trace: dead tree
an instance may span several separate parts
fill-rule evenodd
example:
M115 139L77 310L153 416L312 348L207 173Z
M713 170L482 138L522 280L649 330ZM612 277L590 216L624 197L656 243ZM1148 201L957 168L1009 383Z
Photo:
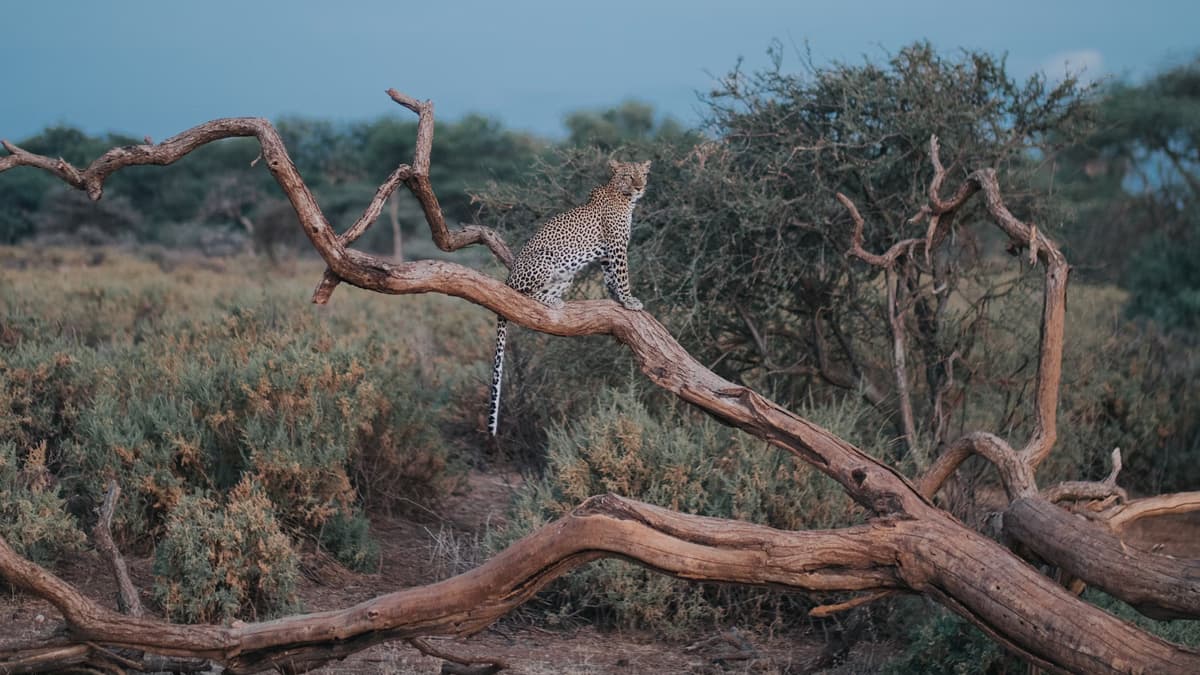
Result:
M486 227L448 230L428 178L434 106L389 89L392 99L419 115L416 157L390 174L358 221L339 236L326 220L271 124L260 118L221 119L199 125L161 143L114 148L83 169L5 143L0 172L15 166L39 167L99 200L106 177L125 166L172 163L207 142L234 136L256 136L267 167L287 195L310 241L328 266L312 298L324 304L340 282L387 294L439 293L460 297L532 329L562 336L609 334L631 350L648 380L726 423L787 451L831 477L872 516L866 524L834 530L792 532L745 523L682 514L612 495L593 496L565 517L530 534L478 568L440 583L398 591L344 609L234 626L177 625L106 609L0 541L0 572L7 581L53 603L65 618L66 634L59 642L0 651L0 670L31 672L82 666L111 669L144 667L163 657L211 658L237 673L277 668L297 673L386 640L475 633L530 598L549 581L599 557L620 557L680 578L819 592L859 593L848 601L814 610L826 614L897 592L925 594L949 608L1031 663L1052 672L1200 672L1200 653L1163 641L1083 601L1016 553L1104 589L1152 616L1200 618L1200 562L1128 546L1121 536L1137 520L1200 510L1200 493L1180 494L1126 502L1114 480L1038 487L1035 470L1055 446L1068 266L1055 242L1008 212L992 169L972 172L948 200L940 196L945 174L932 139L934 174L922 218L929 218L928 236L900 242L881 255L861 249L862 218L849 200L841 196L854 224L853 255L886 269L900 256L931 250L946 240L945 225L962 205L980 193L992 222L1045 271L1037 384L1032 402L1037 427L1020 448L989 432L969 433L950 446L925 475L913 479L745 387L726 381L698 363L650 313L627 311L611 301L578 301L557 311L519 294L495 279L454 263L425 260L395 263L347 247L376 220L389 196L403 183L420 202L437 246L446 251L483 243L506 265L513 256L501 237ZM993 463L1010 498L1003 516L1004 545L966 526L931 501L941 485L970 454ZM1077 514L1062 505L1092 505Z

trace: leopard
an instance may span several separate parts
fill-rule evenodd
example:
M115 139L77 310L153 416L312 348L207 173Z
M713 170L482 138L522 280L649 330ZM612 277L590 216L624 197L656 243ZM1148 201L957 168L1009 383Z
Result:
M608 164L610 175L608 182L593 189L586 203L554 216L545 222L515 258L506 282L509 287L554 309L561 309L564 305L563 296L581 270L593 262L599 261L608 295L628 310L641 311L644 304L634 297L630 288L628 265L628 250L634 208L645 192L651 162L624 162L610 160ZM488 430L494 438L498 432L501 388L507 333L507 319L498 316L492 378Z

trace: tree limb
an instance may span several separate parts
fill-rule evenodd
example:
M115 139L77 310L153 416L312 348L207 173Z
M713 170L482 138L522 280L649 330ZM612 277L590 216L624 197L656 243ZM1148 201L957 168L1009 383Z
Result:
M744 523L686 515L611 495L592 497L567 516L532 533L476 569L439 583L391 593L346 609L294 616L267 622L229 626L175 625L154 619L126 617L98 605L50 573L18 556L0 539L0 569L10 582L49 600L67 618L72 639L141 650L214 659L238 673L279 666L300 670L319 665L332 656L321 643L352 644L356 651L381 640L436 635L467 635L479 631L529 598L544 585L580 565L600 557L622 557L682 578L815 591L858 591L904 587L896 566L899 540L915 535L916 522L879 523L832 531L790 532ZM0 659L0 670L31 656L32 649Z
M99 511L99 519L93 531L93 538L96 548L108 559L118 585L122 609L131 616L140 617L145 613L141 603L139 593L129 577L127 566L112 538L111 531L111 523L120 494L120 487L116 480L110 480L104 501Z
M1019 498L1010 504L1004 516L1004 529L1006 533L1027 546L1039 556L1075 576L1122 600L1149 617L1159 619L1191 618L1200 617L1200 560L1183 560L1126 547L1109 529L1064 510L1041 498Z

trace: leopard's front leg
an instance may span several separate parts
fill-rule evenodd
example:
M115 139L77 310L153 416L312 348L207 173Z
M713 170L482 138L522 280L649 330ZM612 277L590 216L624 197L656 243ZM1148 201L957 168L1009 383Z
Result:
M626 308L632 310L639 310L643 309L643 303L632 295L629 280L627 251L623 248L618 248L602 261L602 266L606 288L611 296Z

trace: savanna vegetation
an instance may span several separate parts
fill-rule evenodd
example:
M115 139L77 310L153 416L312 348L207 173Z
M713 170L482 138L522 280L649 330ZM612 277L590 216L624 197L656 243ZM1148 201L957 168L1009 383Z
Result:
M86 548L109 479L125 490L112 528L122 551L154 558L153 609L181 622L256 620L295 611L305 556L323 555L354 571L372 571L380 556L370 517L391 513L425 523L472 473L516 466L526 477L513 490L505 524L477 532L460 556L481 561L597 494L610 492L688 513L805 531L864 523L870 515L826 476L778 448L718 422L646 382L629 352L605 337L562 338L521 330L513 342L501 435L491 442L484 425L494 315L440 294L396 299L344 289L328 307L307 303L319 266L291 207L260 163L253 138L207 144L170 167L132 167L112 175L99 202L30 167L0 173L0 178L0 412L0 534L20 553L50 567ZM1038 374L1041 276L991 228L982 201L954 212L945 245L883 268L849 255L853 227L838 193L857 205L865 222L861 247L882 252L900 239L927 237L927 221L907 220L927 205L933 135L952 182L983 166L995 169L1009 209L1059 242L1072 265L1057 445L1038 475L1046 482L1103 479L1111 470L1110 450L1121 447L1120 485L1132 496L1200 489L1200 262L1200 60L1174 66L1143 82L1018 81L988 53L944 53L918 43L884 59L848 64L791 63L776 47L773 69L730 72L705 96L707 123L690 130L636 102L569 115L564 140L530 138L479 116L438 125L430 176L447 220L496 226L515 246L544 218L584 198L609 157L653 160L649 191L637 211L630 255L636 294L692 355L728 381L754 389L912 477L924 474L949 445L971 429L1024 438L1039 424L1029 404ZM969 623L924 597L891 597L831 618L808 616L820 600L788 592L683 582L622 561L605 559L555 582L522 612L524 621L645 630L676 641L735 626L756 635L832 629L846 644L830 651L828 667L859 641L889 644L894 672L1013 672L1025 666ZM335 228L348 226L397 162L413 155L417 123L390 117L356 125L287 118L275 124L291 156ZM940 505L981 531L1005 501L994 471L978 458L966 461L938 496ZM408 258L437 257L416 199L396 195L387 213L394 228L372 231L357 246ZM50 127L17 146L83 166L108 148L141 141ZM1138 618L1145 628L1177 643L1200 648L1200 634L1191 623ZM1085 600L1129 619L1133 610L1098 590L1087 590ZM501 267L472 248L453 257L499 277ZM895 377L896 321L904 327L906 376ZM594 276L576 284L575 297L602 297Z

